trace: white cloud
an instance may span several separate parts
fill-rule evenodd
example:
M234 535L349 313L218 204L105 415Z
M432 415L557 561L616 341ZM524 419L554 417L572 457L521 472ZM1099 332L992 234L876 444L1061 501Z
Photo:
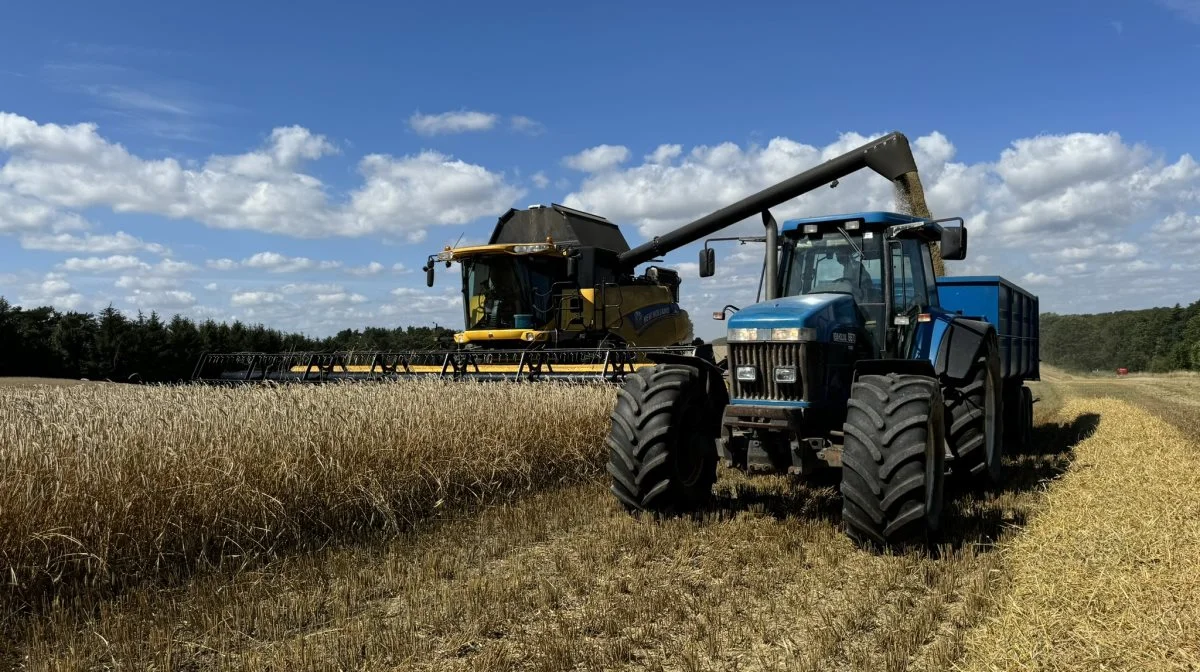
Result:
M582 151L574 155L563 158L564 165L576 170L589 173L599 173L611 169L628 160L631 151L626 147L603 144Z
M127 255L111 255L107 257L69 258L59 265L63 270L94 272L98 273L138 269L148 273L163 275L172 275L190 272L196 268L193 264L177 261L167 258L153 265L145 263L135 256Z
M197 302L195 296L189 292L178 290L156 291L144 291L140 289L135 289L132 294L125 297L126 302L143 309L160 311L190 307Z
M158 254L169 254L169 250L164 246L156 243L149 243L119 230L116 234L96 234L86 233L81 236L65 233L53 235L28 235L21 238L21 245L25 249L75 253L100 254L125 254L142 251Z
M246 292L235 292L231 297L231 304L237 307L256 306L275 303L283 300L283 296L277 293L262 291L248 291Z
M378 262L373 261L362 267L354 267L346 269L348 273L355 275L362 276L376 275L384 270L383 265Z
M515 115L510 118L510 127L515 131L532 135L537 135L544 131L544 125L537 121L529 117L521 115Z
M122 275L114 284L115 287L124 289L159 290L177 287L178 280L168 277L144 275L131 276L129 275Z
M82 294L73 290L72 285L67 281L66 276L60 273L46 273L41 282L27 284L24 291L14 303L29 308L44 306L51 306L58 310L74 310L80 307L84 299Z
M290 257L274 252L258 252L242 262L243 267L266 270L273 273L284 273L311 270L329 270L339 267L342 263L335 261L315 261L305 257Z
M550 180L543 171L538 171L532 175L530 179L537 188L544 188L548 186L550 182Z
M402 274L406 273L410 273L412 271L406 265L400 262L396 262L391 268L394 273L398 273Z
M422 135L429 135L446 134L489 130L493 128L499 118L495 114L464 110L433 114L414 113L409 120L410 128Z
M508 183L503 175L431 150L400 158L371 153L357 163L364 183L333 198L322 181L302 171L304 164L339 151L325 138L299 126L275 128L261 148L242 154L210 156L196 167L173 158L143 159L103 137L94 122L71 125L43 124L15 114L0 112L0 150L10 155L0 169L0 232L34 234L89 226L75 211L104 207L118 213L148 213L175 219L192 219L214 228L245 229L302 237L338 235L400 234L413 237L422 235L424 227L442 224L460 225L505 209L525 191Z
M212 269L224 271L236 269L238 267L238 263L232 259L224 258L206 261L206 266Z
M289 283L279 287L279 291L285 294L306 294L329 293L335 293L344 291L342 286L337 284L311 283Z
M319 304L340 304L353 303L355 304L367 302L367 297L357 293L336 292L332 293L317 294L313 296L313 300Z
M207 291L217 291L219 287L217 283L212 282L205 285L204 288Z
M664 144L657 147L654 152L643 157L647 163L658 164L668 164L676 158L682 153L682 146L678 144Z
M61 264L61 268L70 271L111 272L143 267L147 266L136 257L127 255L114 255L104 258L97 257L81 258L69 258Z

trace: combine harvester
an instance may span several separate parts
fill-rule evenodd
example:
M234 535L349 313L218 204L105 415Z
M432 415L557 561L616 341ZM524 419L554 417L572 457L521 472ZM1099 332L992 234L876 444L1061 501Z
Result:
M736 311L728 320L728 355L723 367L699 356L650 355L656 363L627 377L620 389L608 440L613 494L629 511L680 512L700 508L711 496L719 461L741 470L809 475L822 467L840 468L843 520L849 535L860 544L881 548L933 543L941 528L944 483L948 473L978 487L1001 483L1004 446L1030 440L1033 399L1023 381L1039 379L1038 298L1000 276L942 277L941 261L965 259L968 233L960 218L933 220L928 215L907 141L898 132L747 198L650 244L659 252L759 213L765 223L764 300ZM787 221L780 232L768 209L865 165L896 182L911 213L866 212ZM700 276L714 274L714 252L706 246L700 253Z
M343 380L379 380L421 376L491 380L571 379L619 382L632 372L671 357L697 357L717 366L711 346L694 339L691 319L678 303L680 279L676 271L654 265L637 274L640 265L791 198L867 167L896 182L902 200L923 213L925 204L906 137L891 133L756 195L756 208L737 203L631 250L618 227L602 217L557 205L510 210L499 218L487 245L451 248L430 256L424 270L432 287L437 263L460 263L465 324L454 349L394 352L205 353L194 368L193 380L211 383L238 383L263 381L316 382Z

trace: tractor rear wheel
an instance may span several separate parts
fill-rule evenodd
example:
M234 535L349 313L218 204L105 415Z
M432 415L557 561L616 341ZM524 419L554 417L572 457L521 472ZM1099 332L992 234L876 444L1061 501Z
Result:
M611 491L627 510L666 513L694 510L704 505L710 497L716 479L717 457L716 437L711 432L710 406L703 377L696 368L677 364L661 364L641 369L626 378L611 416L608 471L612 478Z
M974 362L964 381L943 387L946 404L948 427L947 435L955 472L980 485L997 485L1003 481L1002 455L1004 435L1003 390L999 355L997 347L989 347Z
M940 386L935 378L915 374L863 375L852 387L843 429L845 438L842 455L843 519L850 537L861 545L879 548L932 544L940 530L945 471L944 406Z

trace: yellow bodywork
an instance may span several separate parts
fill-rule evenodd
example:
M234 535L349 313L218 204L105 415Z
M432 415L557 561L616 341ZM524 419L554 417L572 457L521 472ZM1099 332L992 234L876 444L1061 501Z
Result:
M564 332L608 331L634 347L655 347L690 344L694 337L692 324L687 312L678 306L668 286L642 282L635 284L608 283L600 287L562 291L562 316L558 322L540 325L532 329L487 329L467 330L454 334L457 344L484 344L490 342L544 343L554 348L553 337ZM570 250L547 243L481 245L444 249L435 259L440 262L460 261L472 256L510 254L517 256L565 256ZM603 370L603 364L553 364L554 371L586 373ZM516 372L516 364L480 364L477 371L487 373ZM483 296L478 296L468 306L470 323L478 322L483 316ZM441 365L414 365L409 369L415 373L440 373ZM357 373L370 372L370 365L347 366L346 371ZM566 306L578 295L578 312L570 313ZM292 367L292 372L303 373L305 366ZM634 368L650 365L639 363Z

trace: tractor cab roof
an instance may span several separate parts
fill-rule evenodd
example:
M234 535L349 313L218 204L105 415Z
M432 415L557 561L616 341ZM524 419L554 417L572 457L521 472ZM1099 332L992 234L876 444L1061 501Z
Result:
M780 233L793 236L829 230L839 226L851 230L857 229L880 231L893 226L909 224L920 224L912 229L918 237L937 239L943 228L940 223L930 221L926 219L898 213L882 211L869 211L787 220L782 225Z

